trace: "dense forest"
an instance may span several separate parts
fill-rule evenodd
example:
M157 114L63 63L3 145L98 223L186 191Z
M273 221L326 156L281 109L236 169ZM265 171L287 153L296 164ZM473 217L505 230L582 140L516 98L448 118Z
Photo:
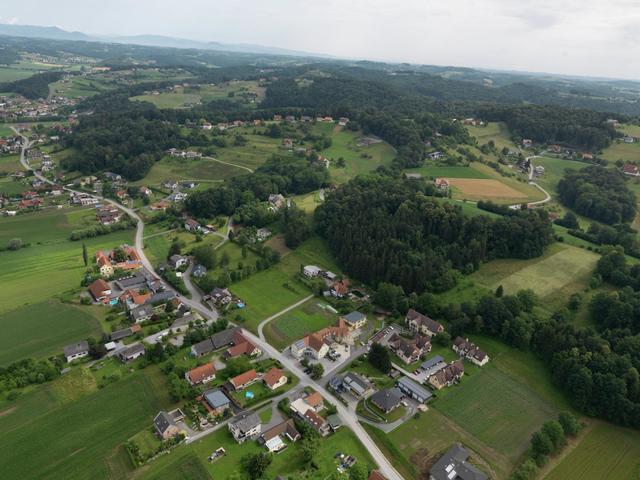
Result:
M67 170L77 170L85 174L107 171L117 172L130 180L137 180L143 178L155 162L161 158L164 151L172 147L182 147L187 145L177 126L158 119L148 119L141 115L105 114L83 117L73 134L65 139L66 146L72 148L74 153L63 160L64 166Z
M185 206L192 215L203 217L212 217L220 214L231 215L241 206L254 205L258 202L266 201L270 194L280 193L286 195L307 193L329 185L330 177L328 172L323 164L300 158L291 158L274 156L252 174L234 177L226 181L224 185L193 193L187 200ZM241 213L246 216L257 215L261 212L249 212L246 207Z
M315 217L319 232L328 242L330 247L348 274L371 285L376 285L381 282L393 282L408 292L444 291L454 286L461 272L470 273L478 268L481 263L496 258L532 258L542 254L546 245L552 241L551 225L544 210L521 212L516 215L495 219L484 216L466 217L459 207L427 197L421 184L378 176L354 179L330 195L325 203L317 208Z
M0 84L0 91L5 92L12 92L23 96L29 99L35 99L46 98L49 94L49 84L58 80L63 76L63 72L55 71L51 71L51 72L39 73L27 78L6 83Z
M628 188L623 174L616 170L597 166L591 166L578 170L568 169L558 184L557 189L561 203L575 210L577 213L608 224L613 224L632 221L636 213L636 202L635 195Z

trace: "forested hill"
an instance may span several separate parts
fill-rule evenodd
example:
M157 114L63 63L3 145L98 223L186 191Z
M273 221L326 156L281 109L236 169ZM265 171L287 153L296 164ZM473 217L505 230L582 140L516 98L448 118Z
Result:
M402 286L405 292L442 291L450 289L456 284L460 272L470 273L478 268L481 263L496 258L531 258L541 255L552 239L552 230L545 211L539 210L520 212L514 215L495 219L484 216L469 217L464 215L459 207L428 197L420 184L381 176L372 176L353 180L330 195L325 203L315 210L319 233L325 238L348 274L373 286L381 282L387 282Z

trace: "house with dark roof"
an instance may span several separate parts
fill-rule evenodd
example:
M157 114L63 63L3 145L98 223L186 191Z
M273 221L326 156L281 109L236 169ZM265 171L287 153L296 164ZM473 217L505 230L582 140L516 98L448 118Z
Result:
M89 355L89 346L87 341L82 341L63 347L63 353L65 357L67 362L71 362L77 359L85 357Z
M366 315L358 311L353 311L348 314L341 317L341 318L345 323L350 330L354 330L362 328L366 324L367 320Z
M474 343L470 342L468 338L457 337L454 341L452 348L459 356L465 358L478 366L482 366L489 362L489 356L477 346Z
M377 391L369 398L371 402L386 414L392 411L400 405L403 395L402 391L397 388L390 388Z
M374 389L373 384L359 374L352 372L347 372L342 379L342 385L344 389L348 391L352 394L357 398L362 398L367 396L372 393Z
M421 364L420 369L426 373L427 378L443 368L446 368L446 363L443 357L439 355L436 355L429 359L428 359Z
M311 408L304 413L303 418L308 423L322 436L325 436L329 434L330 428L328 422L314 411Z
M174 269L178 269L184 266L188 265L189 261L188 257L176 254L173 254L169 259L169 265Z
M228 422L228 427L231 434L238 443L242 443L247 440L253 439L259 436L261 432L261 424L259 416L254 411L242 411Z
M133 289L137 289L146 286L147 279L142 273L138 271L133 275L121 278L115 281L116 286L121 290Z
M407 365L418 361L422 356L431 351L431 346L430 337L418 335L413 338L409 339L402 337L395 332L387 341L388 345L393 352Z
M294 420L290 418L282 422L263 432L259 438L259 442L265 445L269 451L280 451L283 444L281 439L279 443L274 439L281 438L279 439L285 438L292 442L295 442L301 438L301 433L296 429Z
M110 340L114 341L118 341L128 337L132 335L134 333L130 327L128 327L123 329L117 330L115 331L110 334Z
M213 415L216 416L220 415L230 408L231 404L230 400L220 389L215 389L204 392L203 397L203 403L208 412Z
M429 471L429 480L487 480L489 477L468 461L470 454L460 443L455 443L448 451L444 453L436 463L435 462Z
M421 313L413 309L410 309L405 316L405 322L411 331L433 336L444 331L444 327L440 323Z
M145 354L145 348L142 343L138 343L129 347L118 353L118 356L122 362L129 362L134 360L140 357Z
M181 429L176 422L175 416L171 414L164 411L160 411L154 419L154 427L157 434L162 440L166 440L171 438L181 433ZM177 412L183 413L178 409Z
M232 327L217 333L213 335L209 338L192 346L191 348L191 352L196 358L206 354L210 353L223 347L229 346L233 344L236 333L243 331L240 327Z
M155 313L152 304L145 304L138 307L133 308L129 313L132 320L136 323L141 323L145 321L150 320Z
M434 388L438 390L452 385L460 380L464 374L464 367L462 361L460 360L451 363L428 378L428 383Z
M425 403L432 397L432 393L430 391L411 379L407 377L402 377L397 383L398 389L407 396L415 400L420 403Z
M223 289L216 287L211 291L207 297L217 305L222 306L226 305L232 301L233 297L231 293L230 293L228 289Z

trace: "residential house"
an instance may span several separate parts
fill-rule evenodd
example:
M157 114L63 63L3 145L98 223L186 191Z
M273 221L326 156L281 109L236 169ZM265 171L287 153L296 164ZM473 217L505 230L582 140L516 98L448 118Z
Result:
M191 218L188 218L185 222L184 227L187 231L192 232L197 232L201 230L201 224L195 220Z
M96 253L96 261L100 271L100 275L104 277L109 277L113 275L114 270L109 258L101 252Z
M389 346L394 353L407 365L416 362L425 354L431 352L431 346L430 337L419 335L411 339L407 339L402 337L395 332L387 341Z
M262 433L259 439L260 443L264 444L268 451L273 452L277 452L283 449L283 445L282 436L292 442L295 442L301 438L301 433L296 429L294 420L290 418L278 424L266 431Z
M489 477L481 471L474 465L468 461L470 454L461 444L457 443L446 452L433 465L429 471L429 480L487 480Z
M343 388L349 392L357 398L362 398L367 396L373 393L374 388L373 384L359 374L352 372L348 372L342 379L342 384Z
M247 440L256 438L261 432L261 425L259 416L254 411L243 411L231 419L228 423L229 430L234 438L238 443L242 443Z
M201 320L199 316L197 317L191 314L188 314L181 317L178 317L171 325L170 329L173 334L177 333L186 332L192 323L196 324L197 320Z
M377 391L370 397L370 401L382 411L386 414L392 411L400 405L402 400L403 395L402 391L397 388L390 388Z
M446 191L450 188L450 184L447 178L436 178L434 182L435 187L442 191Z
M443 152L439 151L435 151L428 154L427 153L427 158L431 160L438 160L444 157L445 156Z
M230 408L231 402L229 398L219 389L205 391L204 395L203 393L204 405L210 415L216 416L220 415Z
M229 346L233 344L235 335L238 331L242 332L242 329L238 327L232 327L213 335L209 338L192 346L191 349L192 356L198 357L210 353L223 347Z
M272 233L269 229L265 228L261 228L256 231L256 240L259 241L264 241L269 238L272 234Z
M170 266L174 269L178 269L188 265L190 259L186 256L181 255L177 254L173 254L169 259L169 262Z
M322 271L322 269L314 265L308 265L303 268L303 275L309 278L314 278L318 276Z
M133 308L129 313L132 320L136 323L142 323L143 321L147 321L151 319L155 312L153 306L150 304L144 304L140 306Z
M63 353L65 357L67 362L71 362L77 359L85 357L89 355L89 346L87 341L82 341L63 347Z
M265 373L262 379L265 385L272 391L277 389L286 384L288 380L286 376L283 371L275 367L274 367Z
M185 377L192 386L204 384L210 382L216 378L216 367L210 362L192 369L185 373Z
M349 121L349 118L345 117L340 117L338 121L338 124L341 126L346 126Z
M348 294L350 290L349 287L350 284L348 279L344 277L344 279L336 281L331 285L330 292L331 295L337 298L342 298Z
M177 424L173 416L165 411L160 411L154 419L154 425L157 435L163 440L167 440L181 433L181 429Z
M327 421L331 430L331 431L335 432L340 428L344 425L343 424L338 414L333 414L328 416L327 417Z
M429 377L428 382L432 387L438 390L452 385L460 380L464 374L464 367L462 361L458 360L458 361L453 362Z
M293 147L293 140L290 138L284 138L282 142L282 144L283 148L288 149L294 148Z
M484 366L489 360L489 356L467 338L457 337L454 341L452 349L460 356L467 359L478 366Z
M533 143L531 139L522 139L522 147L527 148L533 147L532 146Z
M125 349L117 355L122 362L126 363L134 360L140 357L145 354L145 348L141 342L131 346Z
M405 322L411 331L433 336L444 331L444 327L440 323L421 313L413 309L410 309L405 316Z
M208 296L208 298L214 302L218 306L222 306L226 305L232 301L233 297L231 293L230 293L228 289L222 289L217 287L212 290Z
M293 343L290 349L292 356L299 360L305 357L318 360L325 357L330 348L329 345L334 342L347 342L351 339L348 327L344 321L339 318L335 326L327 327L305 337Z
M435 356L427 360L421 364L420 369L426 373L427 378L443 368L447 365L443 357L439 355L435 355Z
M323 436L328 434L330 428L325 419L319 416L317 412L321 409L321 404L323 407L323 400L321 396L318 392L313 392L315 393L307 396L308 397L299 398L290 403L290 410L297 415L301 419L308 423Z
M345 323L349 329L351 331L362 328L367 322L367 317L362 313L357 311L353 311L346 315L340 317Z
M640 176L640 170L637 166L633 164L628 163L623 166L623 173L627 175L634 176Z
M260 355L262 352L260 348L259 348L245 337L239 331L234 337L233 341L233 345L226 350L224 354L225 358L229 359L238 357L244 355L248 357L254 357Z
M425 403L432 397L432 393L428 390L416 382L411 379L407 377L402 377L397 383L398 389L407 396L415 400L420 403Z
M98 302L106 302L109 298L112 292L111 288L107 282L102 279L97 279L88 286L89 291L94 299Z
M280 194L270 194L268 198L268 203L270 204L270 208L275 211L277 211L286 206L286 200L284 196Z
M145 186L140 186L139 191L141 195L147 196L147 197L152 195L152 190Z
M237 376L232 378L228 381L228 385L230 390L241 390L254 383L258 380L258 375L255 369L251 369Z
M112 332L109 337L111 341L119 341L130 336L134 334L134 331L131 326L126 328L118 330ZM140 327L137 324L136 327L138 327L138 332Z
M330 428L328 422L314 411L310 409L304 413L302 418L314 428L321 436L325 436L329 434Z
M592 161L594 157L593 154L592 154L588 152L585 152L581 154L581 159L585 161Z

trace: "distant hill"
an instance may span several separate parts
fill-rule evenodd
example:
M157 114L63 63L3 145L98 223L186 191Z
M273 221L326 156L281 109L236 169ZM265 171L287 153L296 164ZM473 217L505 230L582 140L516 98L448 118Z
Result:
M21 37L42 38L60 40L77 40L83 41L93 40L87 35L80 32L69 32L54 26L43 26L21 25L0 24L0 35L17 36Z

